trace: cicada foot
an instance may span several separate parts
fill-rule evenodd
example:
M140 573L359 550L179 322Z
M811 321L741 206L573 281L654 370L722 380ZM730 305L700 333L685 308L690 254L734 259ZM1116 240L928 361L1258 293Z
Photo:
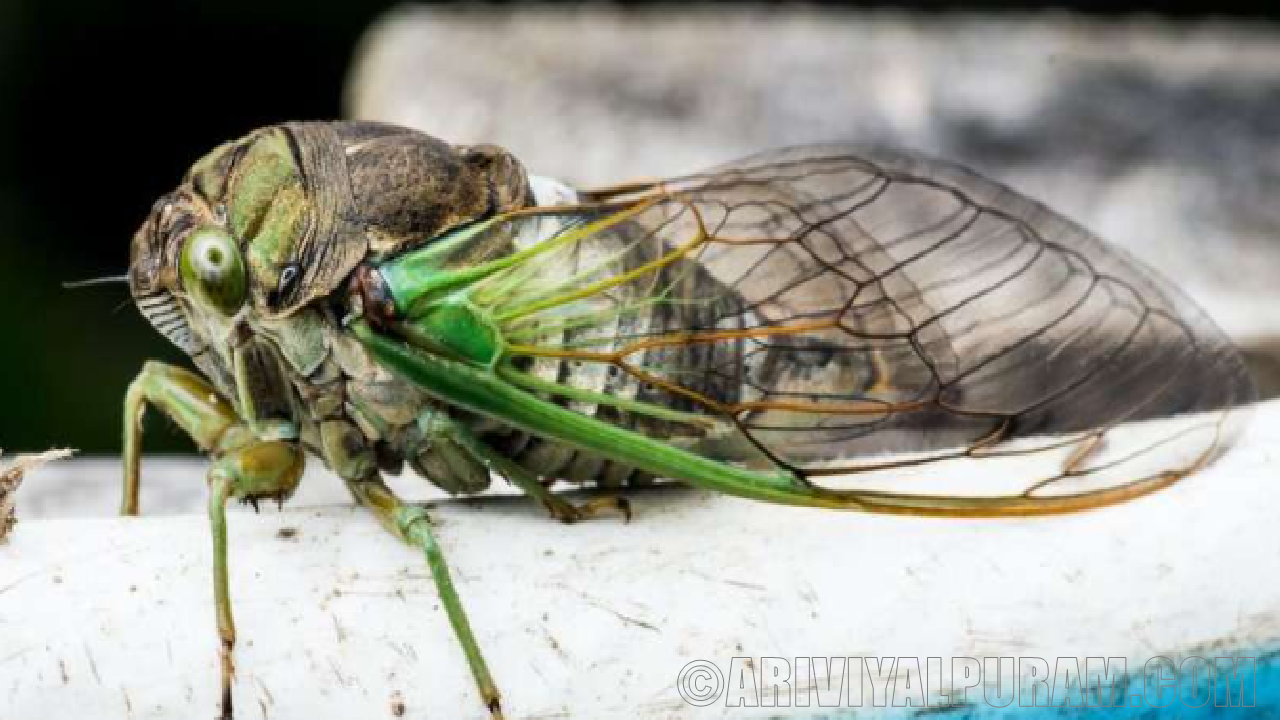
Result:
M541 501L555 519L567 524L572 524L604 515L617 513L622 516L624 522L629 523L632 517L630 501L624 497L614 495L598 497L576 505L553 493L539 483L546 495Z
M234 711L232 685L234 678L234 662L233 658L234 638L230 640L223 639L219 645L220 657L221 683L220 705L219 720L234 720Z
M213 545L215 610L218 635L222 718L229 719L233 714L234 651L236 632L229 594L226 529L226 505L232 498L255 504L266 497L282 501L297 488L304 466L304 455L295 442L275 439L259 439L209 383L187 370L154 362L147 363L129 388L126 400L125 455L125 482L122 513L132 515L138 513L139 468L142 415L146 405L154 405L186 431L201 448L214 456L214 463L208 474L209 495L208 509Z
M447 564L425 509L406 504L375 474L363 479L347 482L352 493L360 503L373 511L383 525L405 541L423 550L443 607L466 658L482 700L494 720L502 719L500 694L485 661L449 572Z
M215 609L220 645L221 696L222 718L232 718L232 685L234 678L233 656L236 634L229 593L226 530L226 504L233 498L255 503L262 498L284 498L295 489L300 479L304 464L304 456L297 446L281 441L249 441L243 446L227 450L218 456L209 473L210 496L208 510L213 539Z

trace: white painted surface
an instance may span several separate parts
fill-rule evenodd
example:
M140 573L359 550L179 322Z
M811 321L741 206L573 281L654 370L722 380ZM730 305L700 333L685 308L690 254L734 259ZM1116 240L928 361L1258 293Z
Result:
M709 659L725 670L733 656L1125 656L1135 666L1156 654L1182 655L1280 640L1280 493L1276 492L1276 448L1280 446L1280 401L1260 406L1238 447L1209 469L1168 490L1125 505L1072 516L1005 520L932 520L777 507L689 491L667 490L635 494L636 520L629 525L606 519L572 527L553 523L523 497L440 503L434 514L461 592L513 717L667 717L724 714L723 702L694 713L675 693L675 677L689 660ZM85 518L27 519L0 550L0 711L4 718L115 718L208 717L215 711L217 679L207 526L202 514L136 519ZM392 539L364 513L338 504L234 515L230 522L232 588L241 639L237 652L239 717L389 718L393 700L403 700L409 718L478 716L479 703L420 556ZM119 471L103 463L73 461L61 464L87 483L111 485ZM160 463L143 470L197 474L195 464ZM985 464L955 474L956 482L983 481ZM294 540L277 537L284 527L298 529ZM31 483L44 482L52 469L31 475Z

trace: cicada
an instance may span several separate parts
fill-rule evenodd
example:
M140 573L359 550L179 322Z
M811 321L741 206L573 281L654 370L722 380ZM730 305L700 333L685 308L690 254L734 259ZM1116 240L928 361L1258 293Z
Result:
M624 499L606 494L576 505L553 490L556 480L620 489L662 478L771 503L928 516L1034 515L1086 509L1125 500L1167 486L1212 459L1227 444L1227 412L1254 399L1254 388L1234 346L1183 294L1138 262L1044 206L964 168L909 152L842 146L778 149L684 177L581 190L528 173L513 155L495 146L454 146L413 130L372 123L297 123L268 127L217 148L194 164L175 191L160 198L132 240L129 283L141 314L191 358L199 372L148 362L128 390L125 409L123 513L137 513L141 414L149 404L167 415L213 458L209 476L223 715L231 715L234 630L227 580L225 504L285 498L298 486L307 452L316 456L396 535L422 550L486 707L497 716L501 703L423 508L403 503L381 479L406 467L451 494L479 494L499 475L564 522L630 509ZM938 463L1037 453L1054 458L1045 473L985 492L910 487L915 472ZM1121 423L1191 413L1207 421L1131 447L1111 439ZM840 479L870 472L883 482L842 488ZM1137 461L1170 456L1154 470Z

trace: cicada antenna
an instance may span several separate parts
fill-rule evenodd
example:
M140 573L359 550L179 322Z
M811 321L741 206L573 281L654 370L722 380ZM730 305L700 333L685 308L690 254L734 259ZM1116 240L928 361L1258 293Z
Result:
M100 285L117 284L126 284L130 281L127 273L122 275L106 276L73 281L65 281L61 284L63 289L78 289ZM133 299L128 299L117 305L112 311L113 315L131 303Z
M111 284L124 283L128 283L129 279L128 273L120 275L99 277L73 281L65 281L61 284L64 289L76 289L93 286Z

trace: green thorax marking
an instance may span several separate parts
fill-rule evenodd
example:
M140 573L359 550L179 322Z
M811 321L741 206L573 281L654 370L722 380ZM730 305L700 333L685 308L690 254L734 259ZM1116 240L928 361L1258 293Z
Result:
M400 329L407 336L425 347L442 349L446 354L486 366L493 366L504 351L501 335L486 313L473 305L463 296L455 296L432 303L419 314L401 324Z
M495 219L472 224L434 239L424 246L382 263L378 267L395 303L397 314L402 317L415 317L422 309L486 276L501 269L493 262L472 266L451 267L459 256L464 256L469 248L484 242L495 229Z
M506 266L505 259L469 266L457 264L459 256L466 256L468 249L491 240L495 231L502 232L501 224L491 220L473 224L445 235L420 248L380 264L378 268L395 304L397 314L405 320L397 325L402 333L426 347L434 348L454 357L487 366L495 364L503 352L502 334L487 312L470 301L468 295L470 286Z
M402 317L414 318L434 302L471 286L479 281L533 261L557 249L581 242L628 220L649 206L645 203L636 203L633 207L609 213L593 220L566 227L555 226L551 235L537 238L528 246L513 248L511 241L525 229L538 229L537 216L505 215L474 223L434 239L425 245L379 265L379 269L395 303L397 313ZM508 248L510 253L492 257L495 248Z

